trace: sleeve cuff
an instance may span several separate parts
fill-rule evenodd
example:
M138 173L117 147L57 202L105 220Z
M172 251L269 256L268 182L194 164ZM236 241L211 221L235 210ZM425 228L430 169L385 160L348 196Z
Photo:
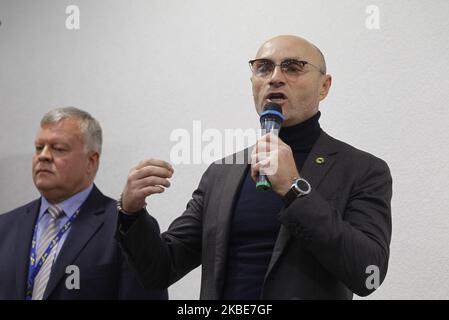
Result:
M119 231L123 234L125 234L131 227L134 224L138 217L139 213L135 214L129 214L122 212L124 211L119 211Z

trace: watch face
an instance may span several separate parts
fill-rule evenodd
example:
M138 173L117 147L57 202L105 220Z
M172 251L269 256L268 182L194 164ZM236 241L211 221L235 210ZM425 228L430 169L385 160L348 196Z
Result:
M298 179L296 183L297 188L300 193L306 194L310 192L310 186L306 180L302 179Z
M304 191L310 190L309 189L309 185L304 180L300 180L295 184L298 186L299 190Z

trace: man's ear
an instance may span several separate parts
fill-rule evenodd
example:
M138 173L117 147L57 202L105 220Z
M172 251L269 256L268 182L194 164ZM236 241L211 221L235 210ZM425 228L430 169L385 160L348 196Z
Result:
M99 165L99 158L100 156L98 152L92 151L91 151L88 158L89 163L88 166L88 174L94 174L97 172Z
M332 76L328 74L324 76L324 79L320 88L320 101L321 101L326 98L330 89L332 82Z

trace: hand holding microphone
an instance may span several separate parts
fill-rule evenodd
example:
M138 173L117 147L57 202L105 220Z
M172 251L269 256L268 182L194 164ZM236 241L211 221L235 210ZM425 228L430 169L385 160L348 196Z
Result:
M262 136L269 133L275 134L277 136L281 127L282 123L284 119L282 112L281 106L275 103L268 103L264 108L264 110L260 116L260 120L262 132ZM266 175L260 170L257 178L256 185L256 189L259 191L265 191L270 190L272 186Z
M256 189L259 191L267 191L271 189L281 196L284 196L290 188L293 181L300 177L298 172L291 148L281 140L278 136L281 125L284 118L281 107L277 104L273 103L269 103L265 106L260 118L261 125L263 136L257 142L252 154L251 176L256 183Z

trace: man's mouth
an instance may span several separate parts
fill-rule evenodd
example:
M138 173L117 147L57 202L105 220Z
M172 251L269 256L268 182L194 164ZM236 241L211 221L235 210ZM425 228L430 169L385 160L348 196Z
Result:
M286 95L283 93L277 92L279 93L271 93L267 95L265 99L267 102L271 102L279 104L283 104L283 103L287 102L288 99Z
M49 170L43 169L40 169L36 170L36 175L41 173L52 174L53 172Z

